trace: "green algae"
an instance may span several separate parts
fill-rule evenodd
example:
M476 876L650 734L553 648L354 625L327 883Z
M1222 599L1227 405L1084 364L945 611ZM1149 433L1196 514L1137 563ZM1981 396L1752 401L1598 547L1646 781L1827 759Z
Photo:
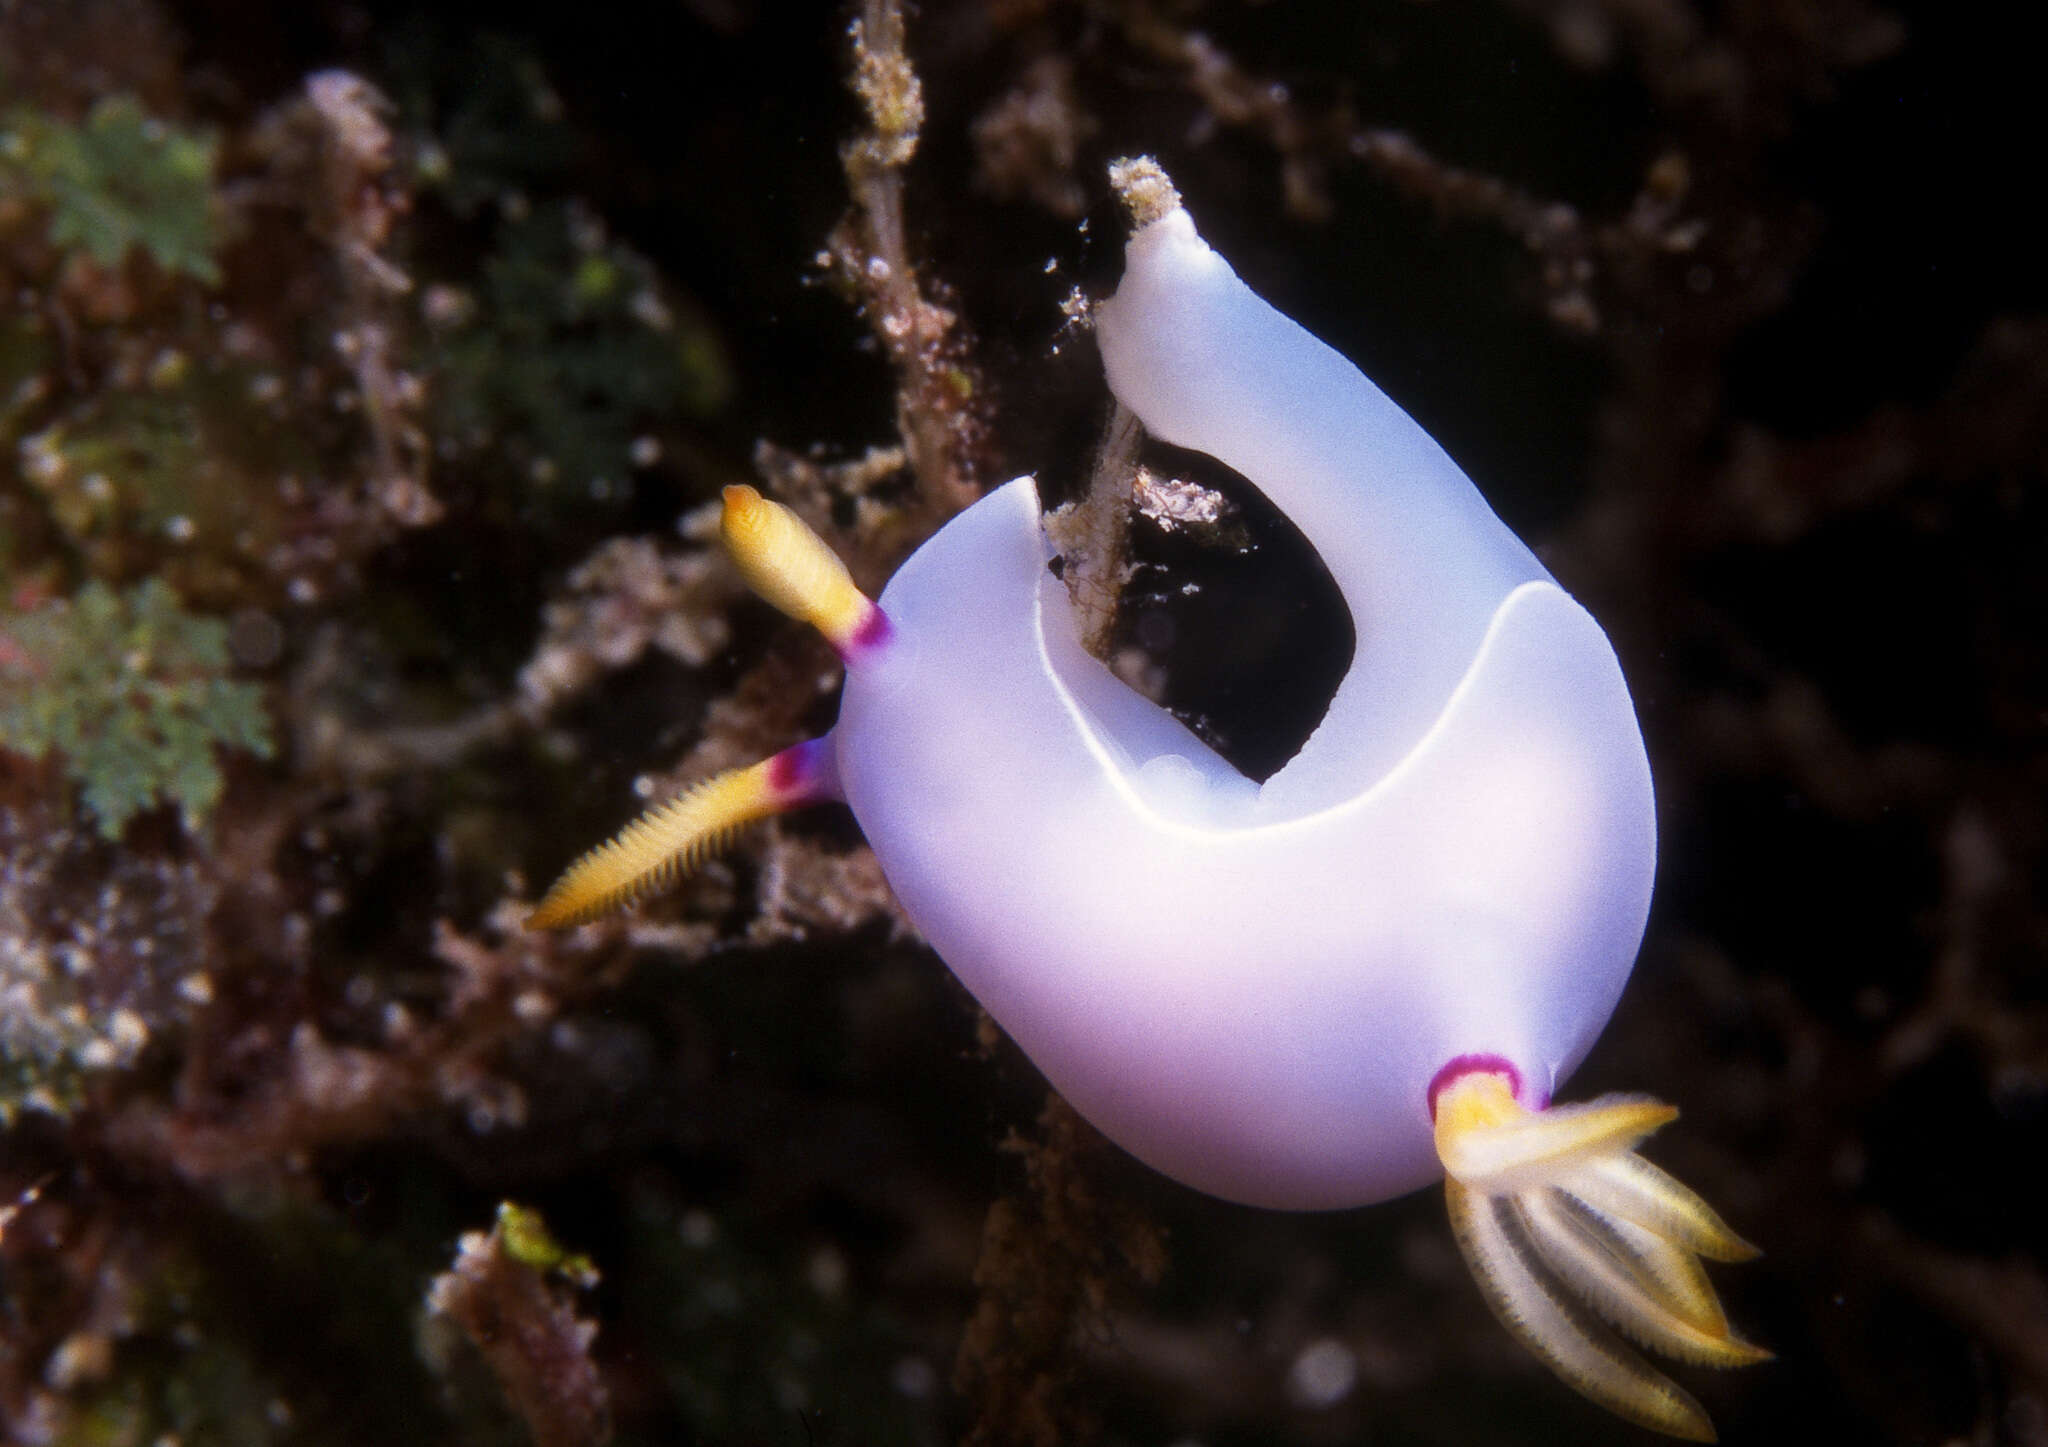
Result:
M26 107L13 110L0 133L0 194L21 193L48 210L48 240L62 250L83 252L104 268L121 265L131 251L140 250L166 271L212 285L222 276L215 255L219 240L211 191L217 144L212 137L172 126L152 116L132 96L109 96L99 101L82 124L70 124Z
M72 598L24 613L0 613L0 637L11 645L0 664L8 688L0 697L0 745L39 758L56 751L105 837L117 838L135 814L161 804L176 804L188 830L202 830L224 787L216 751L226 746L268 757L274 748L260 688L229 679L228 628L221 621L188 614L169 585L154 577L120 594L95 579Z

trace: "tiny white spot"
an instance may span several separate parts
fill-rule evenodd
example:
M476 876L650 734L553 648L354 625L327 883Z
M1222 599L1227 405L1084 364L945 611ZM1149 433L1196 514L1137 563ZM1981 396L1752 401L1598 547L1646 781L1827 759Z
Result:
M846 1260L838 1250L830 1246L824 1246L813 1252L806 1265L806 1281L814 1292L826 1298L838 1298L845 1292L849 1274Z
M935 1393L939 1384L938 1375L934 1367L921 1357L908 1356L898 1360L891 1371L891 1385L902 1396L916 1400L926 1400Z
M1289 1369L1286 1386L1289 1397L1296 1405L1318 1410L1332 1407L1349 1395L1356 1383L1357 1365L1355 1357L1347 1346L1333 1338L1322 1338L1308 1345L1295 1360Z

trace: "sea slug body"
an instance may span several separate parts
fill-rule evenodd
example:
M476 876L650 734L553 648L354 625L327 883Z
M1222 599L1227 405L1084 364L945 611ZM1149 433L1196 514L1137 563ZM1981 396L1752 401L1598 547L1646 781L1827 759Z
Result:
M1633 1153L1675 1110L1632 1096L1552 1108L1551 1096L1591 1047L1620 996L1642 938L1656 864L1655 806L1645 749L1618 661L1604 633L1497 517L1446 452L1350 363L1256 296L1206 243L1155 166L1117 291L1094 312L1109 387L1156 438L1217 457L1270 497L1314 545L1353 614L1356 654L1321 723L1290 762L1259 785L1083 650L1028 476L994 490L926 541L871 604L815 535L749 487L727 489L724 537L750 584L784 610L823 629L847 664L840 718L831 733L662 805L573 867L535 910L535 926L573 924L638 897L744 821L823 798L847 801L908 914L967 987L1081 1114L1136 1156L1185 1184L1229 1200L1276 1208L1338 1208L1385 1200L1443 1176L1456 1237L1497 1316L1570 1384L1614 1411L1663 1432L1710 1440L1706 1413L1584 1310L1645 1345L1692 1362L1732 1367L1767 1356L1732 1333L1698 1261L1755 1254L1698 1197Z
M1139 1157L1192 1187L1257 1206L1338 1208L1393 1197L1437 1177L1428 1086L1449 1060L1482 1055L1513 1063L1526 1105L1541 1105L1595 1040L1627 978L1647 915L1656 846L1650 775L1625 684L1603 632L1502 525L1445 453L1350 364L1254 296L1177 210L1136 234L1120 289L1096 310L1110 386L1156 436L1218 456L1274 499L1316 547L1354 612L1357 655L1324 720L1294 760L1258 787L1082 650L1048 558L1031 481L1011 482L956 519L901 569L878 601L915 653L852 666L834 739L842 786L894 889L941 956L1082 1114Z

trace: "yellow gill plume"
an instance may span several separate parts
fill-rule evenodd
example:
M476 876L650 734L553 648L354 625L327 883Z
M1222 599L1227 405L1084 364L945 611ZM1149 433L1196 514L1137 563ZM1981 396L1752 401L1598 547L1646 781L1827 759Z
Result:
M1628 1095L1534 1112L1518 1103L1506 1075L1477 1070L1446 1085L1436 1101L1435 1142L1447 1172L1446 1198L1455 1237L1493 1312L1512 1334L1568 1384L1605 1408L1643 1426L1691 1441L1715 1441L1712 1424L1695 1398L1650 1365L1608 1327L1650 1350L1694 1364L1730 1368L1768 1360L1770 1353L1734 1335L1698 1259L1743 1260L1759 1254L1692 1191L1633 1153L1641 1139L1676 1116L1675 1108Z

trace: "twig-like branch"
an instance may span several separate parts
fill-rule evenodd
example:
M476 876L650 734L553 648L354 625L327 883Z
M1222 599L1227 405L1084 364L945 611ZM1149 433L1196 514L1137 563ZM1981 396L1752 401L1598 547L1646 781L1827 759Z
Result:
M1148 4L1135 4L1121 12L1127 40L1178 70L1217 121L1263 134L1279 155L1285 204L1291 214L1310 220L1326 219L1332 209L1325 180L1331 143L1343 129L1311 118L1295 104L1286 86L1248 75L1211 38L1199 32L1183 29L1158 16Z
M426 526L441 517L444 507L426 488L428 445L417 419L426 399L422 382L396 365L398 323L390 302L411 290L411 279L384 255L397 220L409 206L409 198L393 180L392 136L384 121L391 104L366 81L344 70L314 73L306 83L307 101L321 127L328 214L319 220L334 250L343 280L344 324L336 331L336 349L353 372L372 448L374 493L387 512L403 526Z
M855 209L830 237L829 258L855 291L896 372L898 426L925 505L940 518L963 507L978 495L973 458L982 430L978 409L982 383L969 361L957 314L927 296L908 249L903 214L903 171L915 153L924 114L921 87L904 47L904 26L900 0L869 0L849 30L856 64L852 83L866 110L871 129L847 145L843 160Z
M1556 323L1581 334L1598 331L1602 321L1592 295L1600 261L1693 249L1703 236L1701 224L1678 215L1690 185L1686 165L1676 153L1659 158L1649 169L1642 191L1621 220L1589 224L1571 204L1531 194L1503 180L1448 164L1396 128L1359 127L1343 107L1317 116L1296 102L1285 85L1248 73L1209 37L1172 25L1141 4L1124 12L1124 33L1133 44L1181 72L1184 82L1220 123L1253 131L1267 140L1280 159L1284 200L1290 213L1314 221L1329 215L1326 175L1331 164L1362 164L1399 190L1434 204L1445 214L1485 220L1514 236L1541 264L1547 311Z
M1047 530L1062 558L1062 576L1072 600L1082 646L1097 657L1106 657L1121 590L1126 579L1132 480L1142 429L1134 412L1114 401L1084 497L1059 508L1046 519Z
M975 1401L977 1419L964 1440L970 1447L1071 1447L1096 1435L1093 1413L1072 1389L1088 1335L1101 1335L1114 1300L1134 1287L1155 1285L1168 1264L1163 1236L1137 1208L1100 1189L1091 1174L1108 1145L1061 1097L1050 1092L1033 1139L1013 1134L1003 1147L1023 1158L1027 1189L990 1208L974 1279L981 1296L958 1349L955 1388Z

